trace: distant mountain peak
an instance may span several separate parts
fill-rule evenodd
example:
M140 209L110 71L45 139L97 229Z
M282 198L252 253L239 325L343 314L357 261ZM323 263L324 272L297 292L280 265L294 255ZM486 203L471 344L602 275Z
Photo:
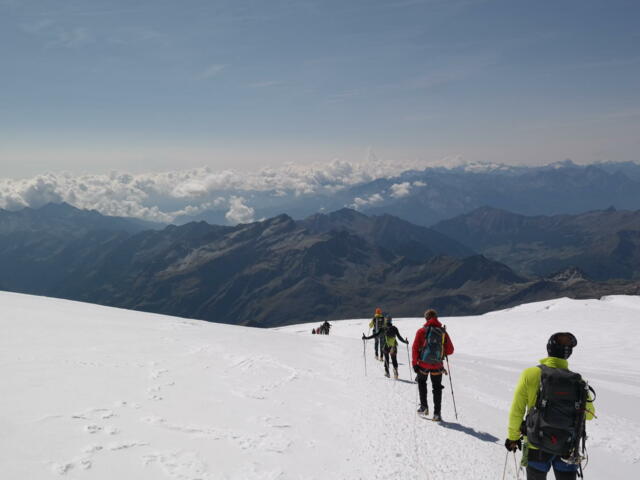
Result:
M347 219L360 218L366 218L366 215L356 210L346 207L345 207L328 214L329 217L334 218L343 218Z
M70 204L66 202L50 202L34 210L37 210L41 212L55 212L57 213L82 212L83 210L77 208Z
M552 169L556 169L574 167L579 167L579 165L578 165L569 158L566 159L561 161L554 162L547 165L546 167Z

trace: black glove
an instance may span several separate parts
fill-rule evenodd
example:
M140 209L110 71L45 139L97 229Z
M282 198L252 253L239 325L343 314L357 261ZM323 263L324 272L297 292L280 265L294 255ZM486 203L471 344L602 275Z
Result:
M505 441L505 447L508 451L513 452L517 451L516 450L516 449L521 450L522 448L522 444L520 439L516 440L511 440L507 438Z
M365 340L366 340L366 337L364 333L362 335L362 339Z
M420 367L418 365L414 365L413 368L414 372L417 374L421 373L420 372Z
M404 341L405 344L408 344L409 343L407 338L405 338Z

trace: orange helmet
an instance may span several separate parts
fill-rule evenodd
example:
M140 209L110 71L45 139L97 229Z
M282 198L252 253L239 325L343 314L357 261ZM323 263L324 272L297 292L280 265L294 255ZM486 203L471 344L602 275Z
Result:
M381 308L376 308L375 313L377 315L382 315L382 311Z

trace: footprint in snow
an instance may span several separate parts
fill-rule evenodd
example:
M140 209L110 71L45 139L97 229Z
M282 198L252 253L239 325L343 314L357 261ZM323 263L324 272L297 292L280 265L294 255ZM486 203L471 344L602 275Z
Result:
M52 472L60 476L66 475L68 473L73 469L77 467L83 470L87 470L91 468L93 464L91 460L87 458L80 457L68 462L56 463L58 462L52 462L50 467Z
M169 372L167 369L157 369L151 371L150 376L151 379L157 379L161 376Z
M51 466L51 471L56 474L60 475L64 475L68 472L73 468L73 464L71 463L53 463Z
M91 434L95 434L101 431L102 429L102 427L98 425L92 424L88 425L87 424L84 428L85 432Z
M150 445L146 442L138 441L131 441L127 442L121 442L113 443L109 444L107 448L112 451L125 450L137 447L141 447Z
M96 453L97 452L103 450L104 447L100 445L88 445L83 449L83 453L88 454Z
M207 470L207 466L198 456L196 452L188 451L179 451L175 452L171 452L155 453L141 457L144 466L147 467L154 464L158 465L164 474L169 477L184 480L205 480L211 478Z

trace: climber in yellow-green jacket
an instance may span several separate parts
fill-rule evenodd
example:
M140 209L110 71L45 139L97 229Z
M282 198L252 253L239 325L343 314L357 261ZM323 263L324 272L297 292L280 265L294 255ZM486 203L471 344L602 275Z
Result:
M556 480L575 480L580 467L581 458L578 453L579 443L584 437L584 420L591 420L595 413L588 385L582 379L580 375L569 370L567 360L577 343L576 337L565 331L551 336L547 344L548 357L540 360L540 366L528 368L523 371L515 390L509 416L508 435L504 445L510 452L521 448L524 435L523 463L527 468L527 480L545 480L552 466Z
M375 356L376 360L383 361L383 343L379 337L379 333L382 331L385 326L385 320L383 312L381 308L376 308L374 316L369 324L369 328L373 330L373 335L375 335L374 348Z

